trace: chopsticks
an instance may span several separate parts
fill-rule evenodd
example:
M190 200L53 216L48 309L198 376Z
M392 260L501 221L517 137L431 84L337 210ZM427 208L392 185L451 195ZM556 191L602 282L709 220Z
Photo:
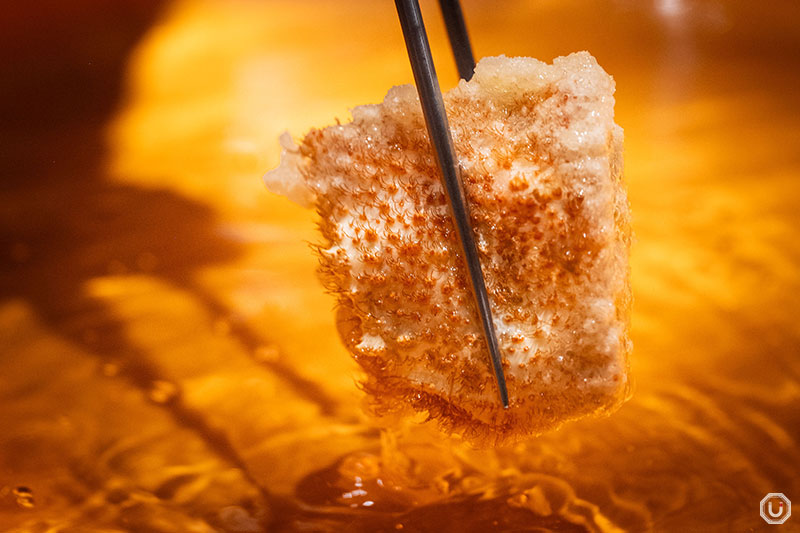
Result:
M475 300L480 317L498 388L499 396L504 408L510 407L499 347L492 317L488 295L471 224L465 194L461 180L460 171L426 32L417 0L395 0L396 6L427 128L442 176L442 180L451 209L454 222L460 241ZM460 75L466 79L470 78L474 69L474 61L462 13L457 0L441 0L440 5L444 16Z

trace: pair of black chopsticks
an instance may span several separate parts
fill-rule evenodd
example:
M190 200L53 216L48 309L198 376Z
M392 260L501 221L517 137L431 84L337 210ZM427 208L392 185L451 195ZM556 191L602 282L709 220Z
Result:
M428 131L442 175L442 179L451 208L454 221L460 240L498 386L499 394L504 408L508 408L509 404L501 357L485 283L470 221L468 208L450 130L426 32L417 0L394 0L397 9ZM458 0L439 0L460 77L469 81L473 74L475 63L462 11Z

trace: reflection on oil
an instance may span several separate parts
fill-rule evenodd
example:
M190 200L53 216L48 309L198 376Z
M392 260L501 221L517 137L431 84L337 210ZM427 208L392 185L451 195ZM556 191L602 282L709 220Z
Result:
M800 222L800 113L794 92L800 77L799 7L788 4L764 9L745 2L586 2L465 4L478 53L552 56L587 47L618 82L618 122L626 128L626 171L634 213L634 398L611 418L581 421L522 445L496 450L473 450L417 423L367 421L358 406L357 371L335 334L331 301L315 282L315 260L303 241L314 241L314 222L306 213L262 190L259 176L277 162L277 136L286 127L295 134L345 115L346 106L380 100L388 86L411 80L393 11L380 3L295 2L182 2L168 7L131 58L127 101L102 132L116 89L101 84L107 101L86 118L86 108L76 110L73 128L48 137L44 113L36 142L10 145L41 165L14 169L19 176L2 200L3 287L0 317L0 527L18 531L218 531L345 530L382 531L730 531L762 527L756 505L767 492L780 491L799 501L800 301L800 243L794 235ZM443 84L455 81L443 31L431 2L426 13ZM84 150L108 133L109 154ZM53 153L69 163L49 167L40 162ZM23 112L8 127L28 127ZM134 37L149 20L127 31ZM118 79L117 64L106 75Z

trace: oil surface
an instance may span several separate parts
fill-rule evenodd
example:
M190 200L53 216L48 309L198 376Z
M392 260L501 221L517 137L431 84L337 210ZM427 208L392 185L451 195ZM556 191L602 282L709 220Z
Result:
M361 411L357 368L336 337L332 305L315 278L316 261L305 243L316 239L313 216L262 189L260 175L278 162L278 134L331 123L353 105L381 100L389 86L412 81L392 4L377 2L181 2L156 10L152 6L101 8L89 1L70 12L54 4L48 16L11 12L2 30L9 74L4 76L3 194L0 200L0 517L1 531L691 531L797 531L800 515L770 527L758 516L759 501L770 491L800 502L800 239L800 107L795 94L800 81L800 4L702 1L464 3L477 54L529 55L544 59L587 48L617 81L617 120L626 130L626 173L634 215L633 399L611 417L579 421L519 446L477 451L415 423L369 420ZM455 71L434 1L424 9L442 85L455 84Z

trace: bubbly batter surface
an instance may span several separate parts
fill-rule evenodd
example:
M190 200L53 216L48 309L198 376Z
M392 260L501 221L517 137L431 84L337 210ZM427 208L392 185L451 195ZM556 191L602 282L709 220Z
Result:
M462 81L444 97L466 190L501 349L512 406L502 410L448 206L414 87L393 87L382 104L354 108L352 122L310 131L297 146L284 135L282 165L264 178L269 188L319 212L321 239L317 246L322 283L338 297L337 321L342 338L368 376L363 384L377 413L404 410L426 411L445 427L475 442L494 444L549 430L570 419L617 408L628 394L629 246L629 209L622 177L622 130L614 122L614 82L586 51L555 59L552 66L530 58L489 57L480 62L471 82Z

